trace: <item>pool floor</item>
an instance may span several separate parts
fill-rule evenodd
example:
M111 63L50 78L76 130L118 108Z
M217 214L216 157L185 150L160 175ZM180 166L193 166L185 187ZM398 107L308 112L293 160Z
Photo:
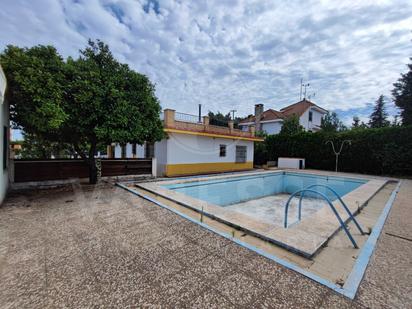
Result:
M286 203L290 196L289 194L277 194L230 205L224 207L225 209L243 214L249 216L266 223L282 227L284 223L284 208ZM304 203L304 207L302 207L302 219L309 217L327 205L324 200L313 198L305 198ZM289 222L292 223L296 221L299 198L293 198L291 201L289 211Z

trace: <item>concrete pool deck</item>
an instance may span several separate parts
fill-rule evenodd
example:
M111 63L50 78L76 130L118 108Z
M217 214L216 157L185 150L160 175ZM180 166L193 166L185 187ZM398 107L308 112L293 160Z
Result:
M230 207L223 207L165 188L164 185L215 180L229 179L244 176L256 176L265 175L273 173L280 173L289 171L278 170L276 171L271 171L230 175L176 179L156 182L136 183L137 187L167 199L194 210L204 213L205 215L229 225L239 228L253 235L288 249L305 257L310 258L314 256L340 228L340 224L329 206L324 207L308 216L302 218L302 220L299 224L291 225L286 229L278 224L278 220L283 220L283 216L274 222L263 220L253 214L243 212L235 211ZM368 181L342 197L352 214L356 214L389 180L383 178L369 177L364 175L358 176L359 180L360 178ZM342 219L347 220L348 216L338 200L332 202ZM293 171L294 174L312 174L315 176L320 175L324 176L326 174L313 171ZM352 231L353 235L360 234L358 231ZM289 222L294 222L294 217L289 216L292 220ZM330 172L328 176L333 177Z
M153 307L234 308L245 307L266 308L270 307L287 308L407 308L412 302L412 223L412 180L404 180L399 191L355 300L350 300L307 278L236 244L149 202L113 186L103 184L94 188L87 185L73 184L62 189L36 190L12 193L0 209L0 278L2 285L0 292L0 304L1 308L110 307Z

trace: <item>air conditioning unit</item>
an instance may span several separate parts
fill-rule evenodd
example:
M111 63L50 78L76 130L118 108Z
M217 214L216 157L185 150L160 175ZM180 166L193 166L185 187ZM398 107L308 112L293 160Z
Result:
M305 159L303 158L295 158L279 157L278 160L278 168L300 169L304 169L305 167Z

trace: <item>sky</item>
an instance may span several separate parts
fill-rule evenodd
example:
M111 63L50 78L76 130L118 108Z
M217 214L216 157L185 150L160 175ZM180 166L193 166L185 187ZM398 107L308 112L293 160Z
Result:
M172 108L178 111L195 114L200 103L205 114L208 110L226 113L235 108L237 117L253 113L255 104L262 103L268 108L279 109L299 100L301 78L310 85L306 90L312 101L329 110L336 111L343 121L349 125L354 114L366 121L374 103L380 94L386 95L388 112L393 115L398 112L391 101L392 85L406 69L406 65L412 55L412 1L343 1L264 1L228 0L204 1L164 0L30 0L1 0L0 50L9 44L25 47L41 44L53 44L64 57L78 55L78 51L86 46L88 38L99 39L107 43L118 60L129 64L134 70L147 75L156 86L156 94L163 108Z

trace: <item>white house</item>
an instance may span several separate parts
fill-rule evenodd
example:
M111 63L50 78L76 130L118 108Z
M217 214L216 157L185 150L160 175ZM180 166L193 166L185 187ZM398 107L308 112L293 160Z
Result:
M263 104L255 104L255 115L242 120L239 124L239 126L243 131L247 131L251 125L255 126L257 131L263 131L269 134L277 134L280 132L284 119L294 115L299 116L299 121L306 131L320 131L321 119L328 111L305 99L301 101L288 106L278 111L271 109L264 111L264 107Z
M209 125L209 117L204 116L202 122L198 122L199 117L177 113L173 110L167 108L164 112L164 130L168 137L152 145L147 143L143 146L129 144L122 147L115 145L108 147L108 157L121 158L140 158L155 157L157 166L157 176L175 176L236 171L253 169L254 142L263 140L255 136L254 126L250 126L247 132L239 130L233 128L233 122L230 120L227 127Z
M2 141L0 144L1 163L0 182L0 204L4 200L7 190L9 182L8 173L9 163L8 161L9 155L9 108L7 103L5 100L5 93L7 84L5 75L0 65L0 121L1 137Z

